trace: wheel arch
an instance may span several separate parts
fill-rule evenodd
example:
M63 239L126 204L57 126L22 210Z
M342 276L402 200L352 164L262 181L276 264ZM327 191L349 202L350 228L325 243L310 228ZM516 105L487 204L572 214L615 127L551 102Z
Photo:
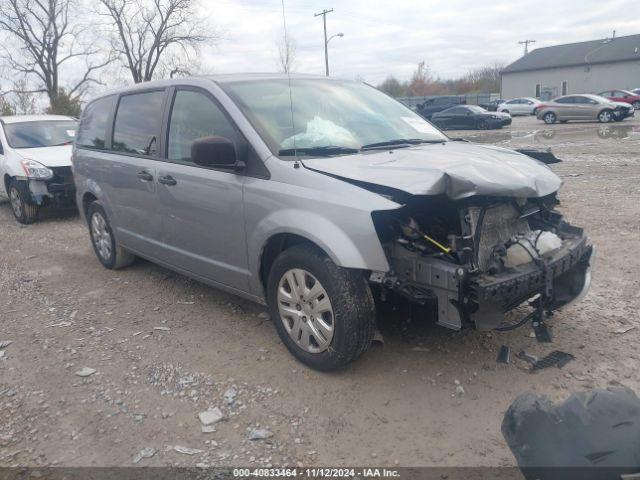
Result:
M348 233L337 224L316 213L284 210L267 217L261 222L253 227L254 234L248 238L248 251L251 275L251 291L257 295L264 295L264 281L275 258L285 249L297 244L304 243L310 244L324 253L338 266L367 271L388 271L389 265L375 230L370 214L366 225L354 218ZM313 231L322 232L322 235L316 235Z

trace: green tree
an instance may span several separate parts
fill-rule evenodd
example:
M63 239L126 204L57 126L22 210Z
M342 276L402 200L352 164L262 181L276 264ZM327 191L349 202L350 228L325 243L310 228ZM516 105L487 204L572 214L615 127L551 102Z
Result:
M60 89L55 100L46 111L46 113L51 114L64 115L79 118L82 108L81 103L79 98L70 96L64 89Z
M0 116L10 116L15 115L15 110L11 103L6 100L7 99L1 98L0 99Z

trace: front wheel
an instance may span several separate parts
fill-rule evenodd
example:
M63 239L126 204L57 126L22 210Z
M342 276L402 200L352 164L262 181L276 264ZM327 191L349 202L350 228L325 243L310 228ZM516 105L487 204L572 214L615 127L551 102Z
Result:
M135 256L118 245L104 209L96 200L89 205L87 213L91 240L94 251L99 260L103 266L109 269L115 270L123 268L131 264L135 260Z
M9 198L13 214L17 221L23 224L31 224L35 222L38 216L39 207L36 205L31 203L28 192L28 184L23 181L13 179L10 183L9 188Z
M613 112L610 110L606 109L599 113L598 117L598 121L602 123L608 123L612 121L613 121L614 117Z
M317 370L328 371L342 367L354 360L370 347L375 328L375 306L368 282L361 272L340 267L322 252L313 246L303 244L294 246L281 253L275 261L269 273L267 283L267 293L270 312L281 340L298 360Z
M555 113L551 112L546 112L548 113L544 114L543 119L546 124L552 124L556 122L557 117L556 117Z

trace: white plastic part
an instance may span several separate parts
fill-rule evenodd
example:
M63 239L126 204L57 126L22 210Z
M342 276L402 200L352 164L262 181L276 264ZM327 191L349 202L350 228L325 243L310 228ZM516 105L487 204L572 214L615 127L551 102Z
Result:
M551 232L545 231L541 233L539 229L520 236L514 238L515 243L506 250L505 267L514 267L531 262L548 252L558 249L562 246L562 240L555 234Z

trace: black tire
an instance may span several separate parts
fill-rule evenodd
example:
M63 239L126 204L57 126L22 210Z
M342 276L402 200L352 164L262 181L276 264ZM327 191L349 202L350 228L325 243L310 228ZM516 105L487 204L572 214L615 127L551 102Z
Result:
M289 350L299 361L316 370L329 371L343 367L357 358L369 348L375 331L375 307L373 297L367 281L361 272L337 266L332 260L316 247L306 244L300 244L287 249L276 258L270 270L267 281L267 296L270 313L280 338ZM298 345L287 331L278 307L278 288L285 274L293 269L304 269L318 280L326 292L331 303L333 335L327 349L318 353L309 352Z
M538 110L537 106L536 108L533 109L532 114L533 116L537 116Z
M135 256L118 245L117 243L104 208L95 200L89 206L87 210L87 218L92 246L97 257L104 267L109 269L116 270L123 268L132 264L135 260ZM104 223L104 228L101 233L102 239L110 246L108 255L105 249L101 249L94 223L100 217Z
M480 130L486 130L488 129L488 125L486 121L484 120L479 120L476 124L476 128Z
M27 182L20 180L12 179L9 185L9 189L8 194L13 214L17 221L26 225L34 223L38 217L39 209L38 205L31 203L28 192L28 186Z
M615 116L614 115L613 111L609 109L604 109L599 113L597 118L600 123L607 123L612 122Z
M552 124L556 122L557 118L555 113L551 112L548 112L543 115L543 121L547 124Z
M510 114L509 110L505 110L507 109L503 110L502 109L501 113L505 113Z

